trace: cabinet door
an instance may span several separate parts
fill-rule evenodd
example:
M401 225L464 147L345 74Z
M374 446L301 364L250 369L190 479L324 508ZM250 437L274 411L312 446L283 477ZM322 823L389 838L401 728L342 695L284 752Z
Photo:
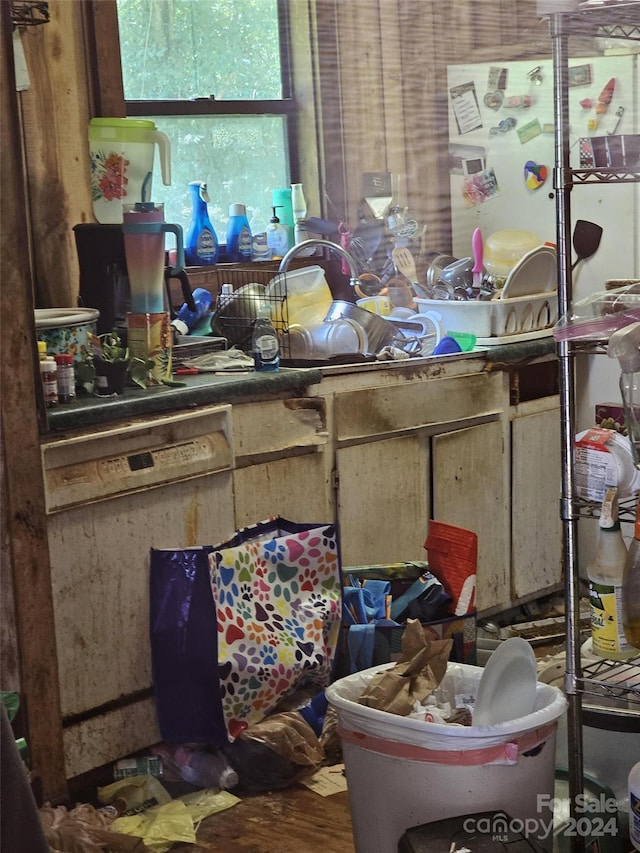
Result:
M478 536L478 556L476 606L479 611L498 610L510 604L510 558L509 517L510 511L508 469L505 460L508 430L501 418L494 421L439 435L433 438L433 519L474 531Z
M338 515L340 526L342 561L344 566L391 563L427 559L423 544L426 537L429 514L429 471L428 440L415 433L400 437L378 440L339 449L336 455L338 482Z
M254 402L249 405L241 404L234 407L233 433L236 468L233 473L235 526L242 527L278 515L299 523L313 522L322 523L335 521L335 513L331 480L332 461L327 449L328 441L324 398L295 398Z
M289 457L261 463L234 471L234 485L235 521L236 527L243 527L275 515L279 515L297 523L328 523L334 521L335 512L332 499L330 475L326 470L324 452L319 451L306 455Z
M517 408L519 413L512 421L512 589L514 600L531 595L560 583L562 575L562 534L559 502L561 490L561 457L560 418L557 403L552 410L527 412L526 404Z

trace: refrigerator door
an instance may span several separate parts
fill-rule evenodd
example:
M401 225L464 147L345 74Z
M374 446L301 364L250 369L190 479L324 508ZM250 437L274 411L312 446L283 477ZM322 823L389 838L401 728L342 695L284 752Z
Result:
M528 60L524 61L453 65L448 67L449 149L453 256L470 257L473 230L480 226L485 241L492 233L505 229L524 229L539 235L541 242L556 242L553 165L555 161L553 134L554 110L553 70L551 60ZM587 164L592 151L602 166L601 156L612 157L618 165L623 137L639 133L639 78L637 54L573 58L570 62L569 110L571 130L570 151L572 169ZM606 279L637 277L640 266L639 184L591 184L572 193L572 218L593 221L604 229L601 244L595 256L579 265L574 274L575 296L579 299L604 286Z

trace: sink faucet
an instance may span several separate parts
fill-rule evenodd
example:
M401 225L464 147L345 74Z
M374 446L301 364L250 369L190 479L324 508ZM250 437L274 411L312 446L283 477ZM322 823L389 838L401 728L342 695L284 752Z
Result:
M350 283L353 288L358 284L358 273L355 261L349 253L339 245L328 240L316 238L300 242L289 249L282 259L279 266L279 272L286 272L290 262L297 254L305 249L313 247L324 247L336 253L347 262L350 270Z

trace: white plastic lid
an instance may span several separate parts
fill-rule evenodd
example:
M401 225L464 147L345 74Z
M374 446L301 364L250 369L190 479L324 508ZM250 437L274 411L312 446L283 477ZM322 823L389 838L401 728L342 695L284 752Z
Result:
M242 216L246 215L246 205L239 203L230 204L229 213L230 216Z
M189 334L189 328L187 324L183 321L177 318L171 321L171 326L176 330L179 335L185 336Z

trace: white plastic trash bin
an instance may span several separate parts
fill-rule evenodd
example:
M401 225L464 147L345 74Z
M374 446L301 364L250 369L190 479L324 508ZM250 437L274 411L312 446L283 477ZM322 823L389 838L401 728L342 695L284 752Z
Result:
M531 714L496 726L470 727L437 724L391 714L361 705L357 700L375 673L394 665L385 664L345 677L326 688L327 701L336 709L348 785L356 853L396 853L401 835L410 827L436 820L479 812L503 810L514 819L514 829L543 843L553 841L553 816L550 806L554 793L556 731L567 704L561 689L538 682L535 709ZM450 663L440 688L444 695L475 694L483 671L480 667Z

